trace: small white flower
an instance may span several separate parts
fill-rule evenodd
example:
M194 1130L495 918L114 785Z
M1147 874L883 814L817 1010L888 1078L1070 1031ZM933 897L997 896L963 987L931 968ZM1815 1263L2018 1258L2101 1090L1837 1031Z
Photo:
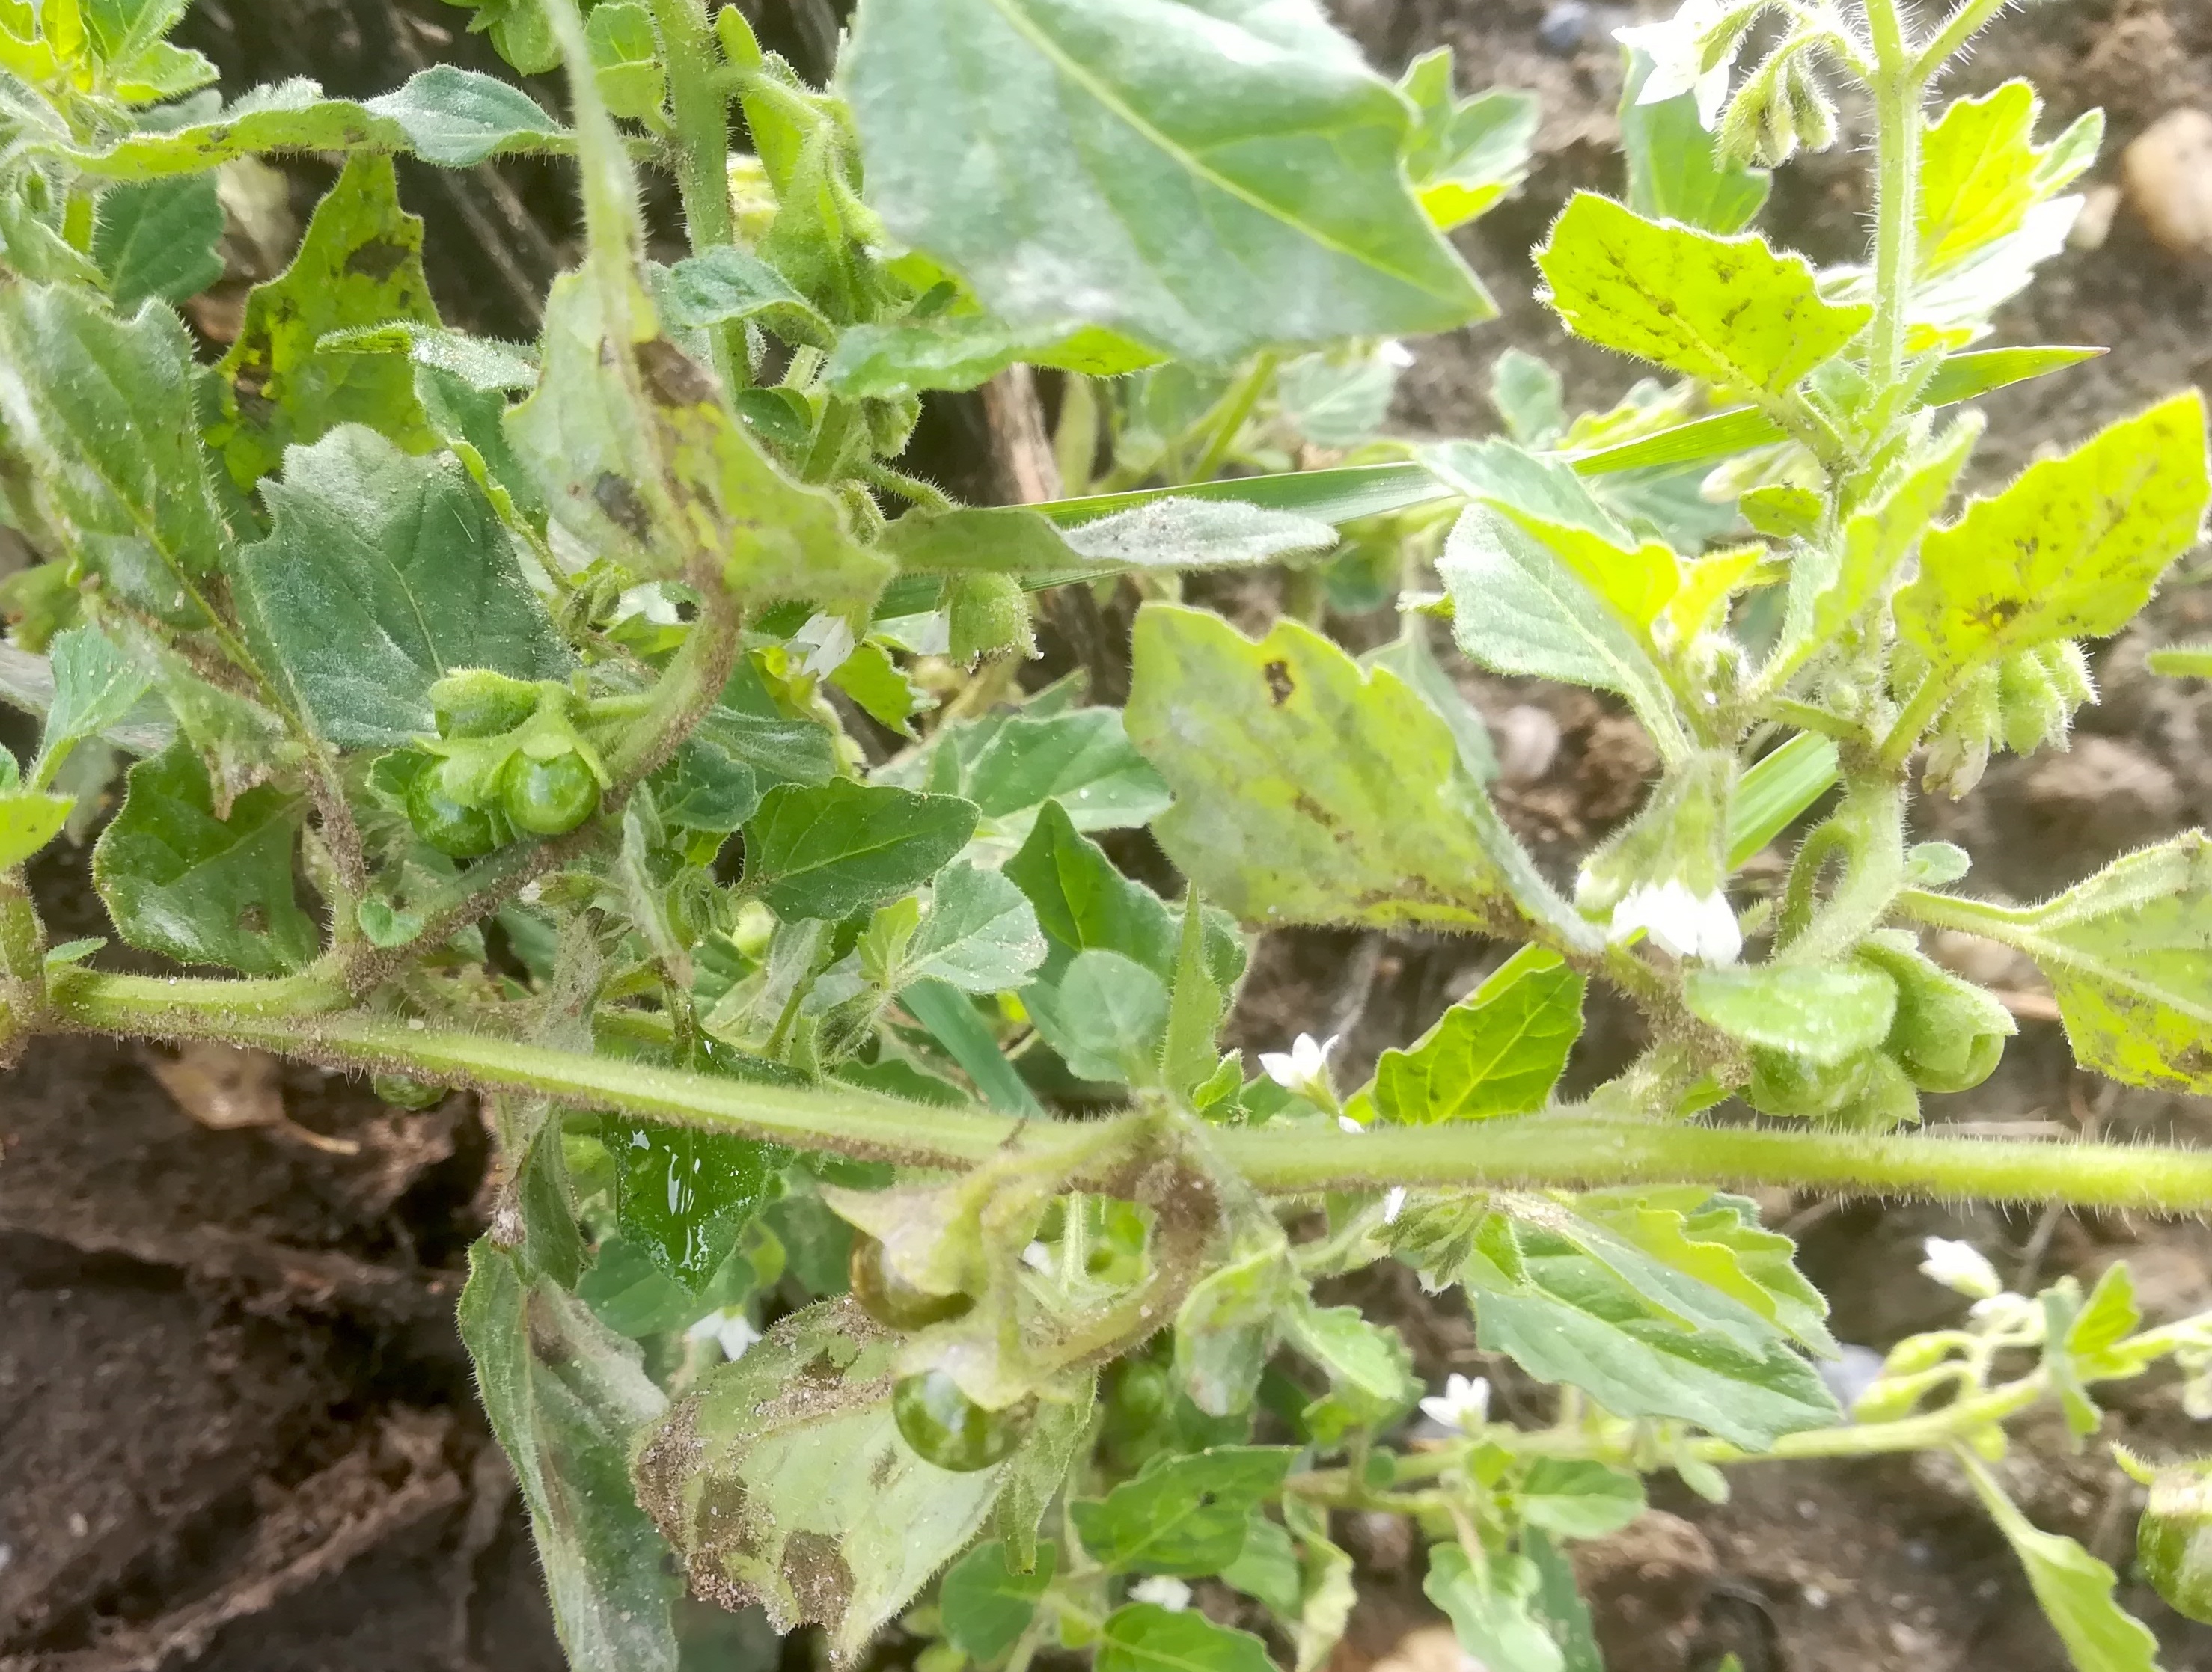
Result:
M1424 1415L1444 1427L1469 1432L1487 1421L1490 1390L1486 1379L1451 1373L1443 1395L1423 1398L1419 1403Z
M1922 1272L1946 1287L1977 1301L1990 1299L2002 1293L2003 1287L1997 1273L1988 1259L1966 1241L1932 1237L1924 1240L1925 1258L1919 1269Z
M1402 371L1410 367L1416 362L1413 352L1402 342L1395 339L1386 339L1380 345L1376 352L1378 359L1384 364L1396 370Z
M1128 1599L1132 1602L1153 1604L1172 1612L1181 1612L1189 1606L1192 1596L1191 1588L1182 1580L1169 1575L1152 1575L1139 1580L1129 1588Z
M1705 39L1726 15L1722 0L1687 0L1672 19L1659 23L1615 29L1613 36L1622 45L1644 51L1653 59L1653 68L1638 96L1638 105L1650 105L1694 92L1701 124L1710 131L1715 127L1729 92L1732 68L1742 38L1741 31L1720 61L1708 70L1703 64Z
M1626 942L1638 928L1647 931L1654 943L1674 956L1718 964L1732 963L1740 956L1743 944L1740 927L1723 893L1717 888L1700 896L1677 878L1656 884L1639 883L1632 887L1614 908L1607 936L1613 942Z
M856 644L851 624L842 616L818 612L811 616L792 635L791 645L806 649L802 671L817 677L826 677L836 671L853 653Z
M738 1307L729 1307L706 1314L686 1330L687 1336L693 1341L714 1340L726 1359L733 1361L743 1357L746 1351L761 1339L761 1333Z
M1053 1266L1052 1253L1042 1241L1033 1240L1025 1246L1020 1257L1024 1264L1040 1273L1049 1273Z
M1407 1187L1398 1186L1390 1189L1386 1194L1383 1203L1382 1221L1385 1225L1395 1224L1402 1212L1407 1196Z
M1301 1033L1289 1052L1261 1052L1260 1061L1264 1073L1286 1090L1312 1098L1326 1106L1334 1100L1328 1090L1326 1061L1338 1042L1335 1035L1318 1043L1311 1034Z
M1349 1135L1363 1135L1369 1130L1364 1124L1349 1115L1340 1114L1337 1118L1337 1124L1340 1130Z

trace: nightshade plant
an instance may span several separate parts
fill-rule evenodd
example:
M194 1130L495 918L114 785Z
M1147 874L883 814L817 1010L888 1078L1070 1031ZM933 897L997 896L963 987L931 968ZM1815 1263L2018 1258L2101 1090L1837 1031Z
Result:
M2212 1157L2157 1148L1972 1142L1915 1134L1923 1095L1971 1089L2014 1030L1996 999L1929 959L1922 931L1960 930L2025 952L2049 975L2077 1059L2124 1084L2212 1093L2212 848L2186 833L2028 908L1977 900L1960 849L1907 840L1910 781L1962 795L1994 751L2058 747L2091 688L2081 643L2119 630L2199 534L2209 497L2203 411L2177 397L1960 504L1988 390L2063 370L2088 349L1976 346L2067 229L2099 118L2046 136L2027 84L1941 104L1933 89L2001 0L1967 0L1923 33L1890 0L1704 0L1629 34L1628 202L1576 195L1537 253L1550 304L1576 334L1656 368L1613 409L1571 416L1547 367L1510 354L1496 385L1505 435L1414 447L1376 439L1405 337L1479 322L1491 303L1444 236L1516 184L1534 121L1525 94L1463 94L1445 53L1384 82L1302 0L860 0L833 87L816 89L703 0L476 0L471 20L520 70L566 70L566 121L507 82L443 66L361 104L293 82L222 104L206 62L165 40L185 0L0 0L0 486L38 564L8 581L7 694L44 718L33 759L0 758L0 1045L58 1032L240 1043L369 1073L394 1102L472 1088L495 1118L501 1192L460 1306L484 1402L529 1503L562 1639L580 1669L651 1672L720 1651L682 1593L820 1629L841 1660L898 1621L928 1672L1024 1667L1042 1648L1093 1651L1101 1672L1320 1665L1355 1596L1331 1510L1404 1515L1426 1542L1426 1589L1491 1672L1583 1672L1599 1662L1562 1547L1632 1521L1655 1470L1718 1496L1727 1464L1929 1449L1953 1452L2084 1672L2154 1663L2103 1562L2023 1518L1991 1470L2012 1417L2045 1405L2093 1433L2095 1387L2174 1358L2212 1412L2212 1316L2143 1329L2124 1269L2014 1296L1972 1250L1934 1247L1929 1269L1976 1301L1964 1326L1905 1341L1847 1415L1820 1378L1826 1305L1736 1186L1775 1185L2203 1212ZM1296 924L1465 932L1499 945L1495 972L1353 1087L1306 1041L1252 1078L1216 1041L1255 930ZM1488 736L1436 659L1442 624L1475 663L1611 693L1645 730L1662 769L1641 812L1555 887L1492 808ZM392 160L459 167L520 152L574 160L586 236L527 348L442 324ZM921 398L1027 364L1057 373L1061 500L969 508L900 466ZM1395 1330L1314 1297L1316 1282L1389 1258L1468 1299L1482 1343L1559 1392L1550 1427L1493 1421L1477 1384L1427 1396ZM240 157L313 152L342 162L287 271L253 290L235 341L204 359L175 309L219 275L217 171ZM1772 166L1838 139L1840 86L1873 113L1874 244L1864 264L1823 270L1749 232ZM1127 711L1017 682L1037 591L1139 589ZM22 869L128 763L92 867L119 941L214 976L106 973L96 943L49 944ZM1557 1093L1592 981L1632 1000L1649 1043L1628 1070L1572 1103ZM1293 610L1257 641L1178 599L1183 571L1285 560ZM2201 1490L2184 1470L2154 1493L2145 1571L2202 1611ZM1402 636L1356 659L1305 621L1325 599L1402 606ZM1166 900L1115 869L1096 834L1148 825L1189 885ZM648 257L638 170L674 175L689 253ZM1194 1578L1243 1596L1247 1632L1182 1605ZM1742 868L1794 830L1785 886L1760 899Z

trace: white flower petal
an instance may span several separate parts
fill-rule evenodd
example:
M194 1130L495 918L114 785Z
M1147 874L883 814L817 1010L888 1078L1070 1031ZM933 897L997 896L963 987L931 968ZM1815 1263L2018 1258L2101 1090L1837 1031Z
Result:
M819 612L810 617L792 637L792 645L806 648L808 652L802 664L803 671L817 677L826 677L836 671L853 653L856 643L852 627L844 617Z
M1367 1129L1363 1124L1348 1115L1339 1114L1338 1124L1340 1130L1348 1134L1359 1135L1365 1133Z
M1384 1197L1382 1220L1385 1225L1395 1224L1401 1214L1408 1195L1405 1186L1390 1188Z
M1992 1299L2002 1293L2003 1284L1990 1261L1969 1244L1961 1240L1929 1237L1924 1242L1925 1258L1919 1269L1942 1286L1977 1301Z
M1449 1374L1443 1394L1424 1398L1419 1404L1424 1414L1443 1426L1469 1432L1487 1421L1490 1391L1486 1378Z
M1175 1613L1188 1608L1192 1596L1191 1588L1181 1579L1169 1575L1152 1575L1139 1580L1129 1588L1128 1599L1133 1602L1151 1603Z

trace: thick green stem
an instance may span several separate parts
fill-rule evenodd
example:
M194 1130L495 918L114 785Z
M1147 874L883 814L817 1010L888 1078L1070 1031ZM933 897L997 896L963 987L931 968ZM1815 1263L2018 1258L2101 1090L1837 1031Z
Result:
M1213 1140L1219 1160L1261 1194L1281 1196L1406 1186L1414 1189L1563 1188L1698 1180L1718 1185L1774 1185L1924 1196L2049 1201L2081 1207L2192 1214L2212 1211L2212 1152L2139 1146L1870 1136L1768 1127L1680 1126L1532 1117L1455 1128L1222 1130ZM321 1014L332 978L316 971L287 983L196 982L67 972L55 978L46 1027L128 1037L220 1039L331 1065L539 1095L696 1129L741 1134L805 1148L951 1168L975 1165L1012 1142L1050 1142L1055 1125L906 1103L846 1089L773 1087L450 1031L356 1012Z
M1875 310L1871 330L1870 378L1875 391L1886 393L1903 381L1910 304L1917 259L1917 215L1922 130L1923 80L1905 39L1898 0L1866 0L1866 11L1876 59L1871 88L1877 111L1876 228L1875 254Z

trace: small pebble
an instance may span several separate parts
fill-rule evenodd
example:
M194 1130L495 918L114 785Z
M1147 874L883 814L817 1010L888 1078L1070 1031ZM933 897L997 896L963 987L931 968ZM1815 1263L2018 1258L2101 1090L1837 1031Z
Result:
M1543 50L1556 56L1568 57L1587 45L1591 33L1592 7L1584 0L1558 0L1545 11L1538 27L1538 41Z
M2161 118L2129 145L2122 161L2127 198L2154 238L2177 255L2212 255L2212 116L2194 108L2182 108Z

